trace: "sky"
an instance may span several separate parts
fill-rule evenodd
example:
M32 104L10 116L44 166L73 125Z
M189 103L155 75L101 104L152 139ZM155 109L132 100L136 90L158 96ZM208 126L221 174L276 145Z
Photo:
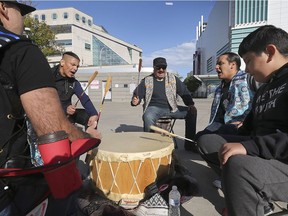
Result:
M138 46L142 49L142 65L145 67L152 67L153 59L160 56L166 58L169 70L178 72L181 77L185 78L193 67L193 55L195 51L196 41L196 27L203 16L206 22L214 5L214 0L204 0L200 1L190 0L182 1L178 0L174 1L120 1L90 1L47 1L40 0L32 2L37 9L47 9L69 7L73 7L93 17L93 23L97 25L102 26L107 30L109 34L128 43Z

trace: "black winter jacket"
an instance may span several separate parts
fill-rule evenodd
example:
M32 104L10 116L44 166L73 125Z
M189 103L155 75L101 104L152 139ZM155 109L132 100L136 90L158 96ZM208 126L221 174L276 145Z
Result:
M246 149L248 155L253 155L268 159L276 159L284 162L288 162L288 90L288 63L274 73L269 82L261 86L259 90L255 94L251 112L250 112L239 131L240 135L247 135L251 136L251 139L246 141L242 141L242 143Z

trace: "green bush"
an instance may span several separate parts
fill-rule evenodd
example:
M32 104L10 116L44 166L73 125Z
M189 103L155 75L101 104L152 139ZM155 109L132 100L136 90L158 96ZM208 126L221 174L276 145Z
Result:
M194 92L202 85L202 81L198 79L193 76L191 76L187 77L184 81L184 83L187 87L190 92Z

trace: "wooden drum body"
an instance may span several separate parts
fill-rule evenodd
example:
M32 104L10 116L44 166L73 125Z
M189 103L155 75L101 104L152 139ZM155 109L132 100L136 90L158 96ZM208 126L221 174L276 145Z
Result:
M125 200L140 200L144 198L144 189L158 178L164 177L170 173L172 152L174 148L173 139L156 133L136 132L129 132L125 133L113 133L105 135L102 139L101 143L98 148L94 150L95 158L91 160L90 165L91 177L96 184L97 187L110 199L117 202L122 199Z

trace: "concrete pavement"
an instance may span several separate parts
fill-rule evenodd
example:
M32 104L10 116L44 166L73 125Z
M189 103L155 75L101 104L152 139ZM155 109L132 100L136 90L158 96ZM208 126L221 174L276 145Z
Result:
M184 151L184 141L177 138L178 149L176 149L176 153L181 159L182 164L191 171L198 182L200 191L198 195L182 205L181 210L181 216L217 216L221 215L222 210L225 206L223 195L222 191L212 186L212 182L217 178L216 174L210 169L198 154L190 152ZM98 127L103 136L109 136L110 133L119 132L124 132L143 131L142 123L142 106L131 107L129 102L127 103L105 101L104 105L102 109L101 116ZM208 119L210 114L210 110L212 99L208 98L209 99L194 99L196 107L198 111L197 122L197 131L202 130L208 123ZM177 120L174 127L174 133L185 138L185 129L184 120ZM132 141L128 138L127 142Z
M181 212L181 216L216 216L221 215L222 208L224 207L224 201L222 192L213 187L211 183L217 176L206 164L199 155L194 153L185 151L184 148L184 141L177 138L178 149L176 149L176 153L181 159L182 164L191 171L198 182L200 191L198 195L182 205ZM142 106L132 107L131 108L130 103L122 103L105 101L102 110L98 128L101 132L103 136L109 136L110 133L119 132L143 131L142 123ZM197 126L197 131L202 129L207 125L209 116L212 99L194 99L198 111ZM185 138L185 124L184 120L177 120L174 127L174 133Z

